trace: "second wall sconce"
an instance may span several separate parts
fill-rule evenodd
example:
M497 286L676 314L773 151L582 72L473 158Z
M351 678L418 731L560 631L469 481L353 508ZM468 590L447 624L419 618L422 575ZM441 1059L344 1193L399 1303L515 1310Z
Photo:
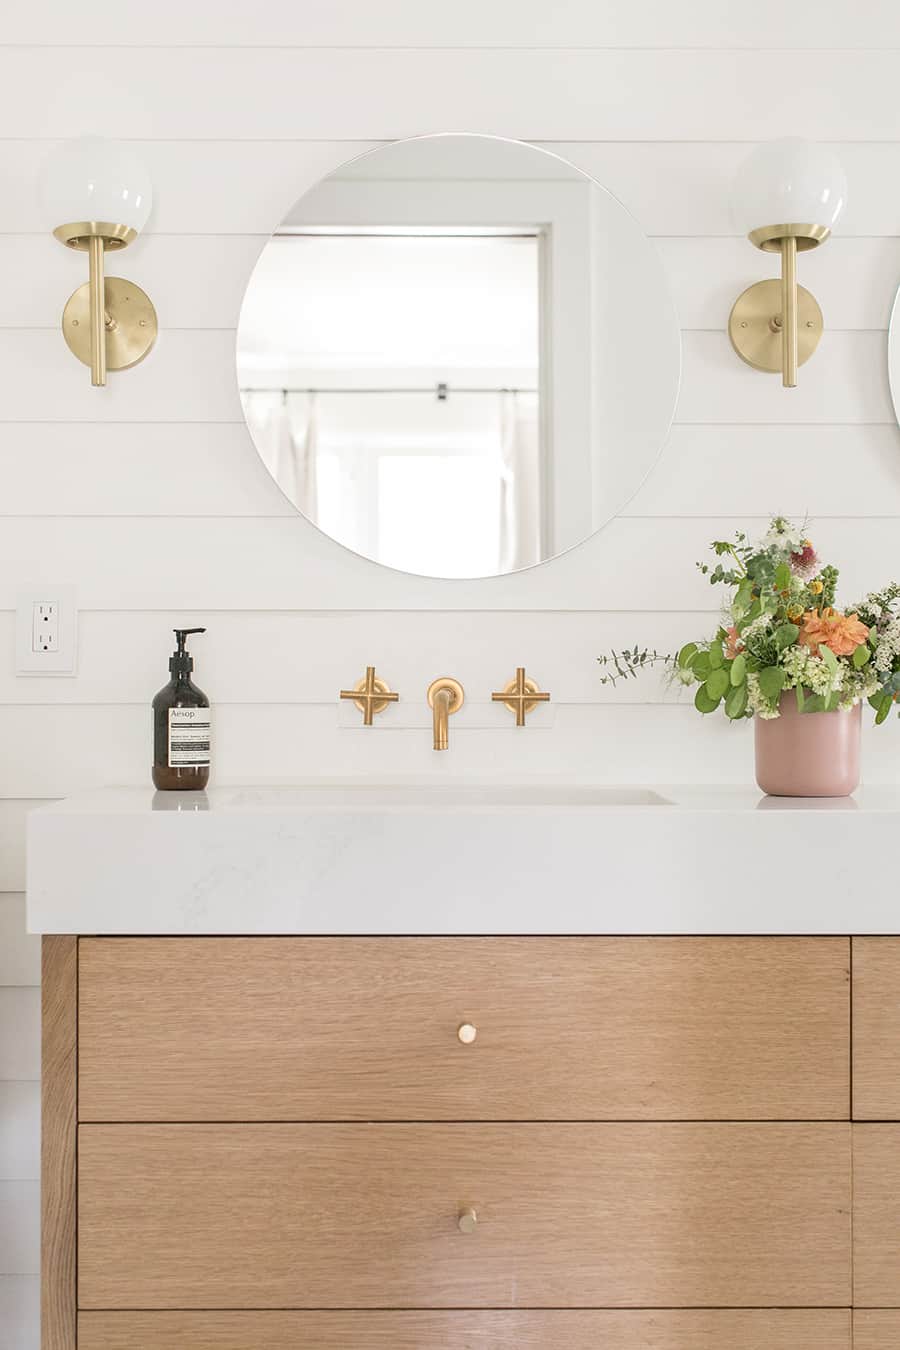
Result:
M65 341L77 358L91 367L91 385L105 386L107 369L121 370L139 363L152 347L158 332L157 314L148 296L135 284L118 277L104 277L104 254L127 247L145 225L152 206L152 186L146 169L127 147L98 137L88 137L66 142L48 158L41 175L40 196L54 236L69 248L89 254L89 281L74 292L64 308L62 326Z
M781 372L784 388L797 385L797 369L814 353L824 328L821 309L811 293L796 284L797 253L813 249L828 239L847 198L846 179L839 162L830 149L798 139L784 139L758 146L741 166L734 184L733 209L736 224L760 250L781 254L781 279L757 282L739 296L729 316L729 334L736 353L753 368L768 372Z

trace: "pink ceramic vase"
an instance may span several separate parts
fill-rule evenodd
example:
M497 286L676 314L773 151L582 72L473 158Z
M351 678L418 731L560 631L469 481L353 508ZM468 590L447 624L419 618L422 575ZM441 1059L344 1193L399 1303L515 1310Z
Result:
M841 797L850 795L860 783L861 704L851 710L822 713L799 713L795 693L783 694L780 704L780 718L774 719L754 718L755 731L756 777L759 787L769 795L798 797Z

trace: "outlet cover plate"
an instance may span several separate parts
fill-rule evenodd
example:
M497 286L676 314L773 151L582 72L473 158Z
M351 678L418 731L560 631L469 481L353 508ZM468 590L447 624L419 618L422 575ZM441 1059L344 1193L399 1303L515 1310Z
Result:
M17 598L15 667L17 676L56 676L71 677L75 675L77 662L77 599L74 585L52 584L30 586L20 591ZM56 609L57 648L51 651L35 650L35 612L38 605L52 603Z

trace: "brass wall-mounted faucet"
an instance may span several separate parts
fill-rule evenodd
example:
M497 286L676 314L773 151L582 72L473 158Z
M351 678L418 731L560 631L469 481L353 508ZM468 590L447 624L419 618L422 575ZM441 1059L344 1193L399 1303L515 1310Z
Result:
M427 701L433 712L433 743L435 751L448 749L449 743L448 730L449 716L459 710L464 701L464 688L458 681L450 677L440 677L429 686L427 693Z

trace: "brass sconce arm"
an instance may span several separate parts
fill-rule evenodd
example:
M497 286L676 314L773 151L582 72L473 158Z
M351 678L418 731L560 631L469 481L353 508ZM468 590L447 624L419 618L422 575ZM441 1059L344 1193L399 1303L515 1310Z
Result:
M784 388L797 387L798 367L812 357L824 330L822 312L811 293L797 284L797 255L824 242L831 233L827 227L810 224L791 225L781 224L752 231L748 237L762 251L779 253L781 261L781 279L756 283L743 292L734 304L729 320L729 334L733 347L742 360L757 370L781 373Z

